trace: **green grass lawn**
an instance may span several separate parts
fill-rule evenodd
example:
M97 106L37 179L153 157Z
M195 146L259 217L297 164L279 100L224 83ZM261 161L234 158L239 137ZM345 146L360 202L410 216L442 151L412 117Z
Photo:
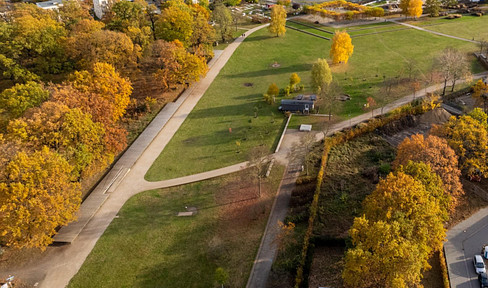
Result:
M222 267L229 273L228 287L245 287L264 229L273 200L280 183L284 168L277 165L272 170L271 177L263 181L261 197L256 199L258 185L247 176L246 171L215 179L168 189L153 190L136 195L128 201L97 243L79 271L71 281L68 287L154 287L177 288L185 287L202 288L220 287L214 283L215 268ZM198 207L198 214L191 217L176 217L177 212L186 211L185 206ZM254 198L246 201L239 200Z
M427 18L426 20L418 21L412 21L408 23L415 25L423 26L427 29L438 32L460 37L468 39L473 39L478 40L483 39L488 40L488 29L485 28L488 26L488 17L486 16L479 17L468 15L463 15L463 17L457 19L433 18Z
M277 109L278 103L271 106L263 102L262 96L272 82L283 88L287 85L290 74L296 72L300 76L305 87L304 93L312 93L309 85L311 65L318 58L328 58L331 42L296 31L288 29L285 37L271 37L265 28L249 36L239 47L170 142L151 167L145 177L149 182L183 176L219 168L246 160L248 152L253 146L266 145L272 151L279 137L284 118ZM433 58L446 47L451 46L470 53L478 48L474 44L435 35L421 31L410 29L396 32L376 34L353 38L354 53L347 64L337 65L331 67L335 77L343 87L344 91L352 96L352 100L338 104L335 113L343 118L352 117L364 113L363 106L367 97L374 97L380 102L381 94L379 88L384 76L389 77L401 77L403 68L408 59L415 59L421 78L431 66ZM482 68L473 63L473 71L478 72ZM409 94L409 91L402 91L397 97ZM275 62L282 66L276 68L270 67ZM251 83L253 87L246 87L245 83ZM383 29L385 24L380 24L378 29ZM256 111L258 118L254 117Z

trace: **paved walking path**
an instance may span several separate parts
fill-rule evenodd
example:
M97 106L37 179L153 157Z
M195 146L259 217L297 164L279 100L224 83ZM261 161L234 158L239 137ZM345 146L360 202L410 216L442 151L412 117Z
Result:
M480 42L473 40L471 40L459 37L446 34L430 30L417 26L401 22L397 21L393 19L391 19L388 21L395 23L415 29L437 35L450 38L473 43L477 44Z

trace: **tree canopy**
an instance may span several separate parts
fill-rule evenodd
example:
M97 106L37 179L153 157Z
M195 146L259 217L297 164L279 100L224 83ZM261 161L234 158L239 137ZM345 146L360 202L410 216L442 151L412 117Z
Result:
M277 37L285 34L286 30L285 26L286 22L286 12L283 6L281 5L273 5L272 9L271 10L271 16L270 14L271 20L270 24L268 27L269 32L276 35Z
M332 41L333 41L330 52L330 56L334 64L341 63L347 63L349 58L353 53L354 46L352 45L352 41L350 35L345 31L336 31L333 37Z
M320 59L320 58L313 64L311 74L312 74L311 85L313 89L317 92L319 92L323 90L326 90L328 85L332 82L332 74L330 68L326 59Z

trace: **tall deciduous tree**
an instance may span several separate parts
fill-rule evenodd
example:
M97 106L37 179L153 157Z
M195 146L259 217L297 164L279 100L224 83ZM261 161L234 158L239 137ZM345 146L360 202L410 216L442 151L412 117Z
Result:
M318 92L326 90L328 85L332 82L332 74L330 68L326 59L322 59L320 58L313 64L311 72L312 75L311 80L311 85L314 90L314 91Z
M70 78L73 87L83 92L91 92L97 94L106 99L110 102L113 108L111 117L116 121L125 114L126 108L130 102L130 95L132 92L132 87L130 81L120 76L120 75L111 64L104 63L95 63L93 66L91 71L76 71Z
M432 17L436 17L439 16L439 12L441 8L441 1L439 0L426 0L425 5L425 12L430 13L428 14Z
M446 140L430 134L426 139L422 134L416 134L410 138L406 138L398 147L396 158L392 166L396 168L400 165L407 165L408 161L423 162L429 165L436 174L441 177L443 183L446 191L452 196L452 201L449 206L451 210L455 204L456 199L463 193L460 177L461 173L458 167L458 162L457 157L453 149L448 144Z
M271 10L271 21L269 26L268 27L269 32L276 35L277 37L285 34L286 30L285 26L286 22L286 12L283 6L281 5L274 5Z
M210 25L210 13L208 9L201 6L197 4L192 4L191 8L193 19L193 32L190 40L191 44L191 51L198 56L202 56L208 59L213 58L213 50L212 45L215 40L215 31L214 27Z
M425 255L416 242L404 237L402 230L402 223L395 221L377 221L366 219L364 216L360 218L355 218L354 223L350 231L351 239L354 247L348 250L345 257L345 265L342 277L347 287L369 288L370 287L407 287L409 285L419 284L421 279L421 272L425 265L424 261Z
M488 165L487 161L488 151L488 136L486 128L486 122L478 120L470 116L470 114L462 116L458 118L453 117L441 127L435 127L432 129L432 133L438 136L445 137L450 147L455 151L459 158L460 166L461 171L472 179L478 180L482 177L488 177ZM474 114L480 114L485 112L477 110Z
M162 9L161 14L155 24L156 33L156 37L170 42L176 40L183 42L185 46L189 46L191 37L193 32L193 19L190 8L180 0L173 0L167 2L166 8Z
M165 89L167 89L177 84L184 84L199 80L201 76L206 74L207 66L204 58L192 54L186 51L180 41L168 42L160 40L153 43L153 48L152 50L154 62L156 64L158 69L155 76L161 86Z
M55 234L56 227L65 225L75 219L75 213L78 209L81 202L81 193L80 184L73 181L71 174L72 167L59 155L44 147L38 152L18 152L9 163L0 169L0 234L4 243L15 248L36 247L43 249L52 242L51 236Z
M108 159L110 159L125 148L127 144L127 131L119 126L117 122L113 120L113 113L114 106L107 99L102 97L98 94L87 91L83 92L74 88L68 83L67 84L51 87L51 101L63 103L72 109L74 108L78 108L83 112L91 115L93 122L102 123L105 131L103 143L105 147L104 153L106 153Z
M445 91L448 83L450 80L452 83L452 87L451 91L453 91L455 86L456 81L463 78L469 76L469 68L468 63L464 54L458 50L451 47L447 47L435 60L434 65L441 75L444 81L443 91L442 95L445 95Z
M333 41L330 52L330 56L334 64L341 63L347 63L349 58L353 53L354 46L352 44L351 38L347 32L343 31L336 31L333 37L332 41Z
M34 149L38 147L47 146L64 156L73 167L74 176L80 177L86 168L96 162L100 163L104 158L103 147L104 149L103 140L104 130L102 124L93 122L90 115L82 112L79 108L70 109L66 106L62 104L54 102L45 102L40 108L34 108L27 112L25 117L10 122L8 129L8 137L13 140L19 140L30 146Z
M215 7L212 13L212 19L216 22L217 26L217 31L220 38L224 43L230 39L232 38L231 26L233 20L232 15L228 8L224 6L221 2L217 3L216 3Z
M423 3L422 0L409 0L408 7L408 15L412 17L417 18L421 16L422 14L422 7Z

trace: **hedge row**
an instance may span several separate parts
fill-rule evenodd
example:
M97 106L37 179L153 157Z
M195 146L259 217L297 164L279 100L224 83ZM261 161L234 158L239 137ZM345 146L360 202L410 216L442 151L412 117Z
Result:
M444 251L442 248L439 252L439 258L440 266L442 273L443 284L444 288L450 288L450 284L449 280L447 267L446 263L447 263L445 258Z
M325 139L324 144L324 150L321 160L320 169L318 174L316 187L310 209L310 214L307 229L304 238L300 260L295 279L295 288L300 288L304 279L304 269L306 261L311 237L313 233L314 223L317 213L319 200L319 196L321 191L321 186L324 178L327 161L331 148L335 146L343 143L361 135L371 132L389 123L400 119L409 115L415 115L422 114L439 106L438 98L434 96L423 100L419 100L396 109L387 114L386 117L370 119L367 123L361 123L352 129L345 132L338 132L331 137Z

